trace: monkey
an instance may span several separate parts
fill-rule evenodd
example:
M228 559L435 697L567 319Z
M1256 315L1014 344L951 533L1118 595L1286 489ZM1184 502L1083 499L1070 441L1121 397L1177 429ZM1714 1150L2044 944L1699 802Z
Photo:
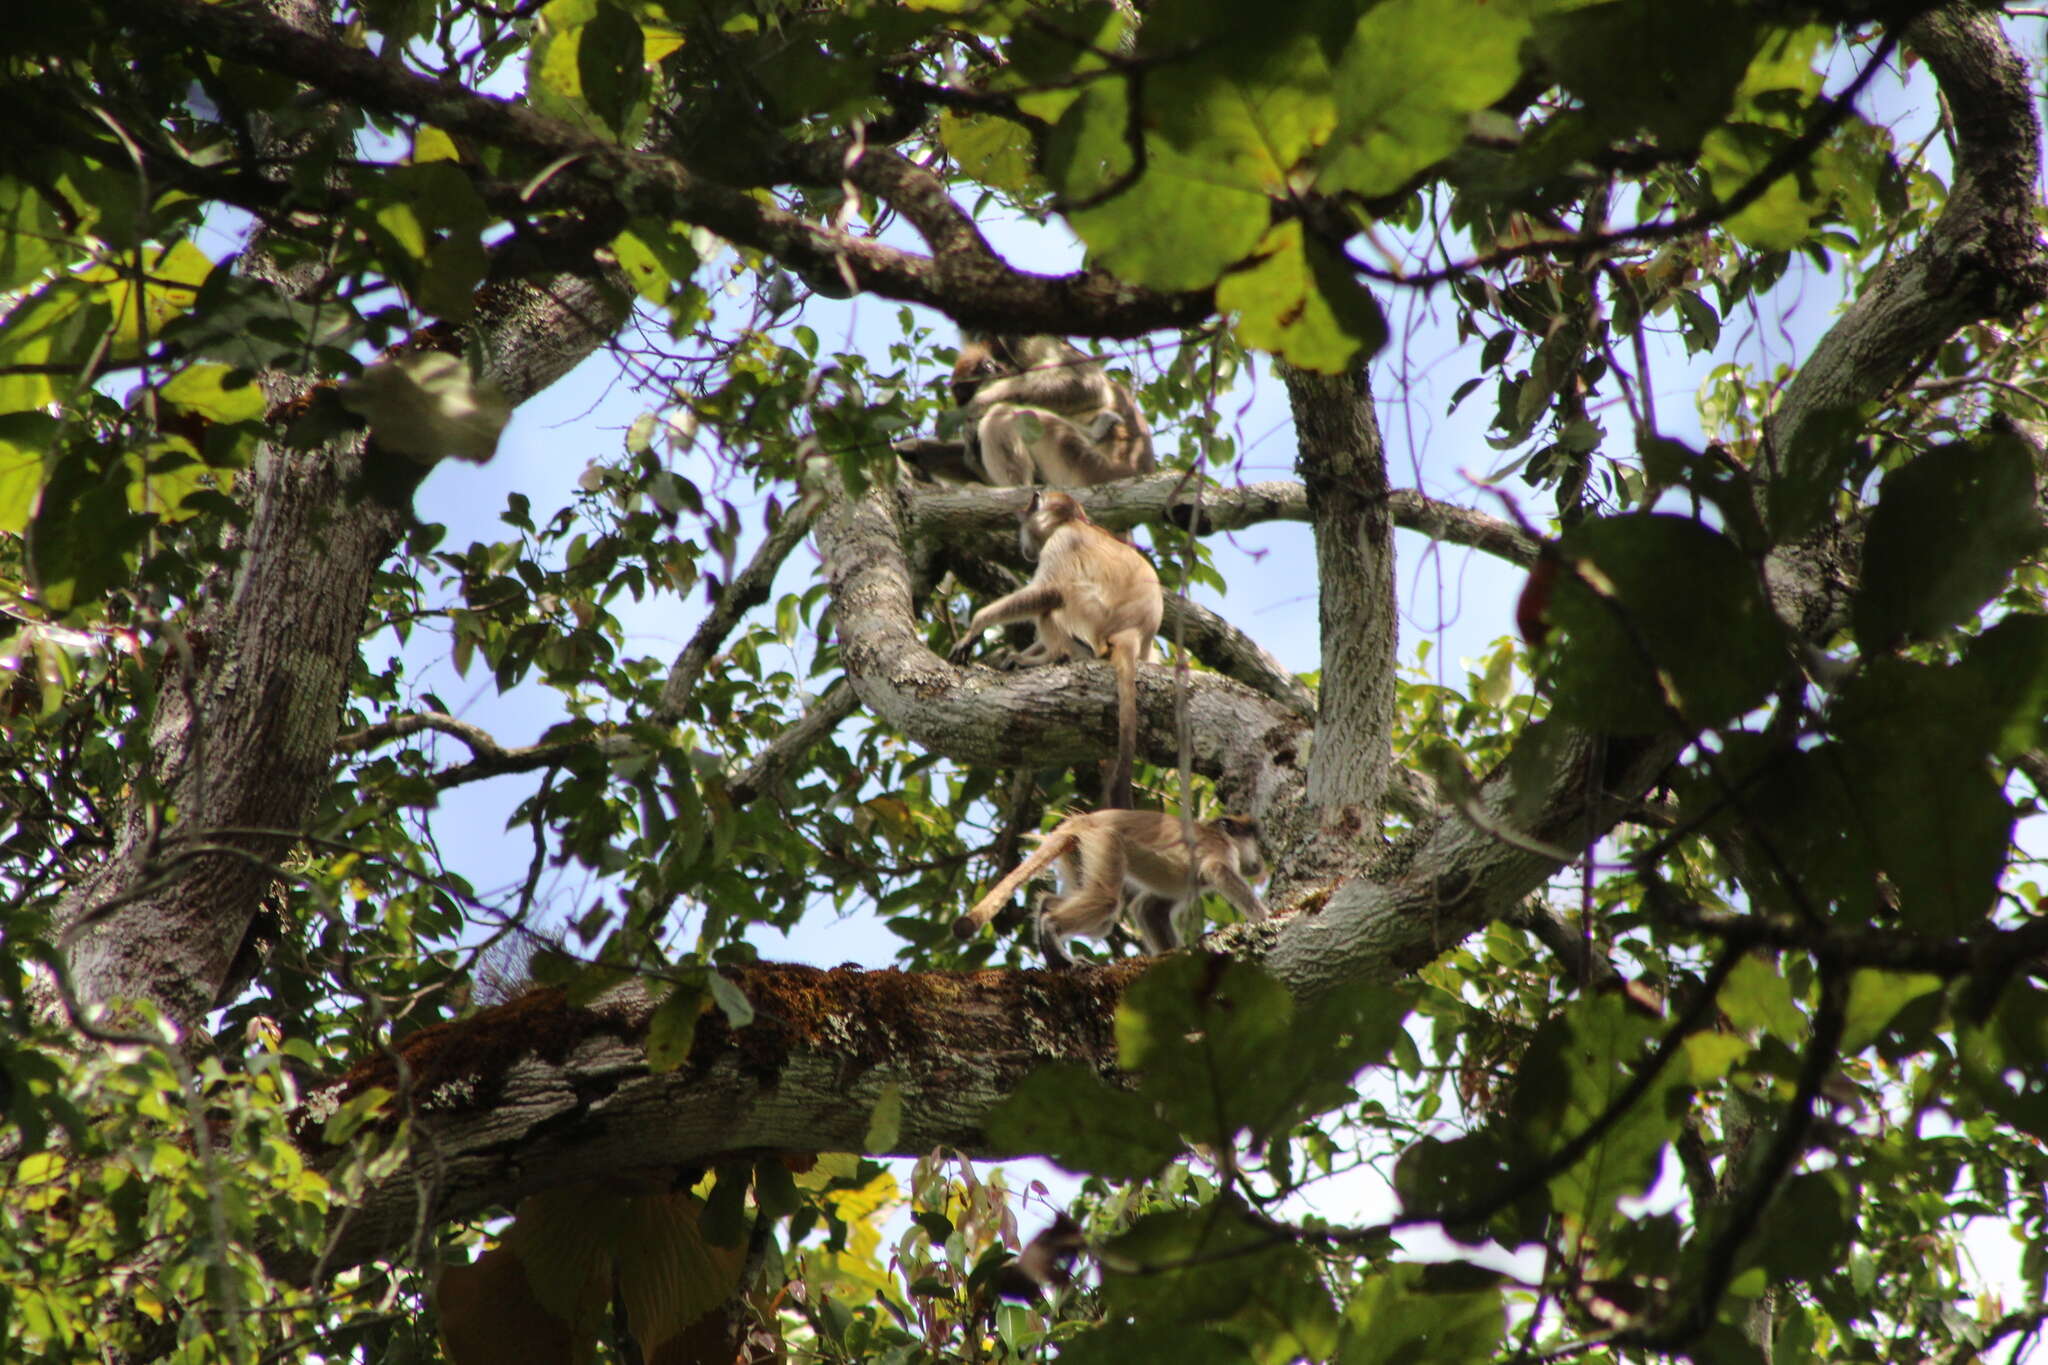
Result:
M1019 543L1025 557L1037 563L1031 583L977 610L949 657L961 663L981 633L994 626L1035 617L1037 633L1034 642L1016 656L1018 666L1036 666L1089 656L1108 659L1116 674L1119 725L1117 759L1102 804L1125 809L1131 805L1137 730L1136 666L1148 658L1163 616L1163 599L1157 575L1144 555L1089 520L1079 503L1065 492L1037 490L1019 515Z
M1158 954L1180 946L1174 917L1183 904L1202 889L1220 893L1248 920L1264 921L1269 913L1252 885L1267 873L1255 818L1230 816L1194 824L1193 849L1194 879L1189 878L1189 848L1179 816L1160 812L1100 810L1069 816L1042 838L1040 846L953 924L955 936L968 939L1001 909L1012 892L1057 859L1060 863L1062 894L1041 897L1036 921L1040 948L1050 966L1071 966L1064 944L1074 936L1103 937L1114 925L1127 897L1146 952Z
M1013 335L969 332L962 341L951 384L954 400L965 411L965 464L993 485L1027 485L1038 481L1060 487L1083 487L1153 471L1156 466L1150 429L1128 389L1110 379L1099 362L1062 339L1047 335Z
M998 1268L991 1280L991 1286L999 1297L1033 1303L1044 1302L1044 1288L1063 1289L1072 1283L1071 1265L1087 1248L1087 1241L1078 1224L1064 1212L1059 1212L1049 1225L1030 1240L1012 1263Z

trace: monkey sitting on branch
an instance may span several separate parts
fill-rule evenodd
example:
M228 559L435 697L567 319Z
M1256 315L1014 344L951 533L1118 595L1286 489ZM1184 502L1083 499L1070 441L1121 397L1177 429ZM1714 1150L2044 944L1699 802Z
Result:
M1143 554L1090 521L1076 499L1055 489L1036 492L1020 514L1019 542L1024 555L1037 563L1031 583L977 610L949 657L959 664L984 630L1010 622L1035 619L1036 641L1016 656L1018 665L1035 666L1091 656L1109 659L1116 676L1119 725L1117 759L1102 804L1123 809L1131 805L1137 729L1137 665L1148 658L1163 616L1163 597L1155 571Z
M965 472L988 484L1004 486L1040 483L1058 487L1084 487L1154 471L1156 464L1149 427L1128 389L1109 378L1101 363L1058 336L1007 334L965 332L951 383L954 399L966 416L963 434Z
M1104 810L1069 816L1044 837L1038 847L954 924L955 935L965 940L1001 911L1013 891L1058 859L1063 893L1042 896L1037 913L1038 944L1049 966L1064 968L1073 965L1064 945L1074 936L1104 937L1113 929L1129 895L1132 916L1147 953L1162 954L1180 945L1175 915L1186 902L1205 889L1221 894L1248 920L1263 921L1269 913L1252 885L1266 876L1257 820L1233 815L1194 824L1191 878L1190 847L1179 816L1157 812Z

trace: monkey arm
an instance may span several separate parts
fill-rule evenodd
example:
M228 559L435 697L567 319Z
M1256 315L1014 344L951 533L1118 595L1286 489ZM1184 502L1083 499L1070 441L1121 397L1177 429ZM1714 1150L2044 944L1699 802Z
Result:
M1223 896L1245 919L1262 922L1269 917L1269 912L1255 889L1240 875L1233 858L1213 857L1204 861L1200 870L1203 883Z
M961 662L980 635L990 628L1013 621L1042 617L1062 606L1066 597L1058 584L1034 582L983 607L972 617L961 640L955 644L949 655L949 660L956 663Z

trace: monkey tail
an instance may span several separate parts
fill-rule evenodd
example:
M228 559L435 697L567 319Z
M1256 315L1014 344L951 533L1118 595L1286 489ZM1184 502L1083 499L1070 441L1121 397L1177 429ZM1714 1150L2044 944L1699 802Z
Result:
M1137 719L1136 644L1126 636L1118 639L1108 653L1115 673L1118 705L1118 748L1115 768L1106 787L1101 806L1105 809L1131 809L1133 805L1133 778L1135 758Z
M1002 909L1014 891L1067 851L1078 840L1070 818L1045 835L1037 848L953 924L953 934L960 939L970 938Z

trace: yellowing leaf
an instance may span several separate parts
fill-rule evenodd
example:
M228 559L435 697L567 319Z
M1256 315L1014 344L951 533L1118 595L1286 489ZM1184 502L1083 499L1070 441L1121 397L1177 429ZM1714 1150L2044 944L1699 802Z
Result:
M589 1345L580 1347L569 1325L539 1303L522 1260L514 1249L503 1245L484 1252L473 1265L444 1265L434 1288L442 1344L454 1365L492 1365L500 1361L516 1360L536 1365L572 1365L590 1357Z
M461 157L459 150L451 137L440 129L430 126L422 126L414 137L412 160L415 164L442 160L459 161Z
M181 437L169 437L122 456L131 477L125 489L128 507L135 512L153 514L163 521L178 521L191 514L183 509L186 498L196 490L218 486L218 476L201 461L193 444Z
M148 335L154 337L170 319L190 309L199 288L213 268L213 262L191 242L180 240L166 250L146 251L143 263L144 283L142 305ZM132 275L125 262L122 268L103 266L80 272L79 279L106 283L103 294L112 311L113 336L117 346L132 347L143 334L143 321L138 319Z
M1300 220L1288 220L1273 227L1260 242L1254 265L1227 274L1217 287L1218 306L1238 314L1237 331L1245 345L1278 353L1300 368L1326 373L1340 373L1384 344L1387 329L1376 302L1343 261L1320 242L1306 239Z
M625 1305L628 1324L647 1357L699 1318L718 1308L738 1285L745 1257L744 1246L721 1247L708 1241L700 1226L701 1203L684 1193L639 1196L626 1200L618 1221L617 1264L619 1294Z
M260 418L268 408L262 389L244 374L232 387L226 384L227 377L236 371L223 364L200 363L192 365L176 374L162 386L159 396L182 408L197 412L216 423L231 424Z

